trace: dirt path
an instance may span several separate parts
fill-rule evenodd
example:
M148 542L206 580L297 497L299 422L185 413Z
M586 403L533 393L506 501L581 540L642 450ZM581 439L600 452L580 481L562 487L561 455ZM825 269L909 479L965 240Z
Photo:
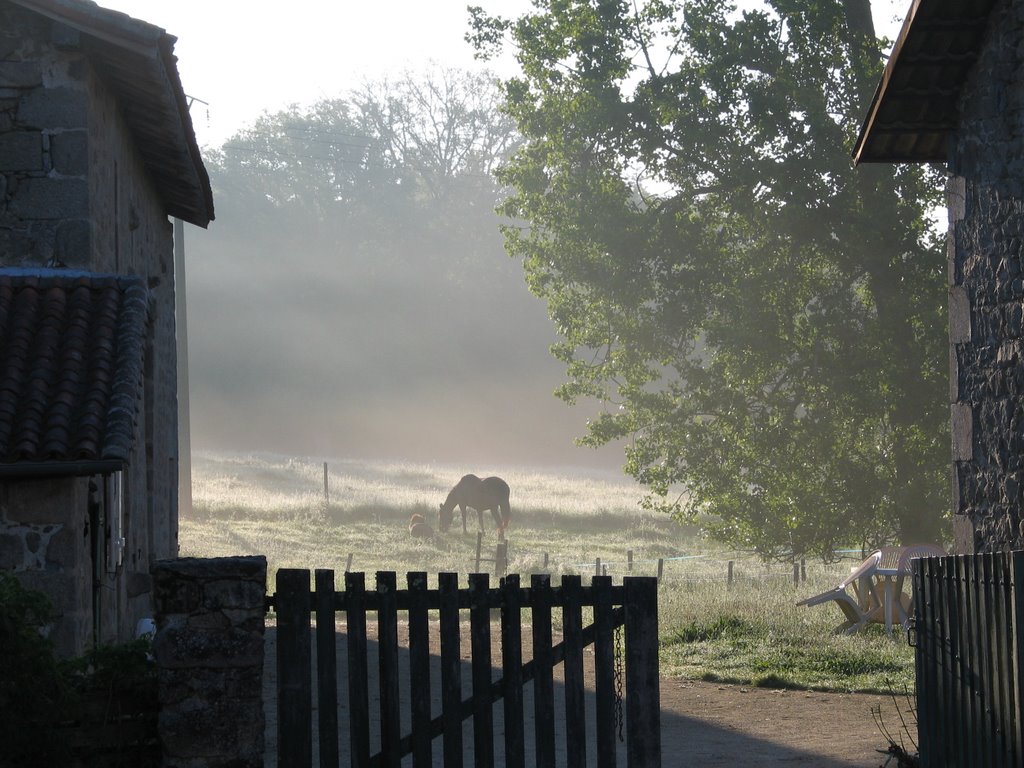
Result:
M871 711L881 709L883 721L895 734L900 725L895 703L887 696L784 691L683 680L663 679L661 683L662 733L662 763L665 768L688 768L692 766L813 766L817 768L872 768L884 764L886 756L878 752L888 745L876 724ZM267 628L264 698L267 720L267 768L277 767L277 712L274 688L276 681L276 630ZM501 745L503 737L501 705L495 707L496 767L503 768ZM369 658L371 712L376 712L377 702L371 697L375 687L376 654L372 643ZM339 695L339 723L342 728L347 724L347 690L342 680ZM471 765L472 731L468 720L463 733L467 765ZM345 660L345 634L339 632L338 659ZM525 688L527 717L532 710L531 686ZM440 765L440 740L435 740L434 765ZM347 755L348 734L341 734L342 755ZM591 698L587 703L587 713L593 713L592 682L588 682ZM528 756L532 747L532 735L528 724L526 746ZM624 745L619 744L619 766L625 766ZM408 724L408 702L403 700L403 724ZM561 724L556 724L556 739L564 745ZM469 686L469 663L464 665L466 691ZM379 743L379 734L371 733L371 745ZM435 648L432 663L439 664ZM593 723L588 723L588 733L593 733ZM468 639L464 638L463 648L468 650ZM564 765L564 754L559 757L559 765ZM407 641L400 628L400 641ZM412 766L409 757L402 766ZM588 764L595 762L591 751ZM314 735L314 766L316 760Z

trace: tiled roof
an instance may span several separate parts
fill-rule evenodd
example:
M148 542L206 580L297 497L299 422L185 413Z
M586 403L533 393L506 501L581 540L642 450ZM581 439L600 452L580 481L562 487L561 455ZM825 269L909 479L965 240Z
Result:
M143 364L148 313L148 292L142 278L50 270L0 270L0 476L39 474L91 474L118 469L128 463L143 384Z
M911 6L875 94L853 153L855 163L876 162L947 162L948 136L956 131L959 117L957 107L959 95L980 50L995 0L914 0Z

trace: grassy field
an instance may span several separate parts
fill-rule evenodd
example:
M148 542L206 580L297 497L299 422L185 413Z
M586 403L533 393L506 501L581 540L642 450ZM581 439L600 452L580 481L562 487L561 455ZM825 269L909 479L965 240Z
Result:
M509 533L510 572L592 575L598 557L616 580L627 573L627 551L633 552L633 574L654 575L658 558L665 558L664 577L659 589L662 675L757 685L857 691L901 691L913 688L913 655L898 633L890 639L878 626L853 637L836 636L830 631L842 619L838 609L828 605L810 609L795 607L796 600L834 586L849 570L852 560L833 564L807 563L807 582L794 586L791 565L766 566L750 556L728 551L704 539L699 531L640 508L641 489L622 477L582 471L540 471L482 467L477 474L501 474L512 487L513 520ZM476 544L476 515L468 521L470 534L462 534L460 519L449 535L428 540L410 538L406 526L410 514L419 512L435 525L437 506L464 471L455 467L379 462L331 461L329 465L329 504L324 501L322 461L268 455L197 454L193 466L193 514L181 519L181 555L188 556L263 554L268 558L271 586L278 567L331 568L340 573L351 555L352 569L372 573L378 570L470 573L473 569ZM492 556L495 539L489 514L485 514L485 556ZM734 585L726 585L727 562L734 562Z

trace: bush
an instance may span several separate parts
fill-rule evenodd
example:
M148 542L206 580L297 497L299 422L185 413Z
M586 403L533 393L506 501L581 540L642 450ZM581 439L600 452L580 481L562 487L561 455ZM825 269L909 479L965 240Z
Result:
M157 695L155 666L149 661L149 640L96 648L76 659L61 661L55 657L53 645L43 632L53 613L46 595L25 589L14 575L0 571L0 713L0 768L38 768L69 765L110 768L141 768L158 765L159 756L156 732ZM117 744L97 743L96 736L99 732L116 734ZM116 722L117 728L103 730L100 726Z
M24 589L19 580L10 573L0 571L0 708L4 715L0 718L0 766L26 768L37 765L58 765L68 758L65 745L53 737L55 714L66 710L69 694L51 643L44 633L44 628L51 620L51 606L45 595Z

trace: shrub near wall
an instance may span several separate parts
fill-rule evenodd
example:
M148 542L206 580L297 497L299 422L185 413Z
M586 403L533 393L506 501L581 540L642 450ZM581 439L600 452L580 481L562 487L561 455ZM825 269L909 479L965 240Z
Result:
M56 658L52 642L42 632L50 621L51 607L44 594L24 589L17 579L0 571L0 713L0 767L5 768L27 768L61 766L69 768L147 768L158 765L159 757L156 723L156 672L147 657L148 641L97 649L78 659L62 662Z

